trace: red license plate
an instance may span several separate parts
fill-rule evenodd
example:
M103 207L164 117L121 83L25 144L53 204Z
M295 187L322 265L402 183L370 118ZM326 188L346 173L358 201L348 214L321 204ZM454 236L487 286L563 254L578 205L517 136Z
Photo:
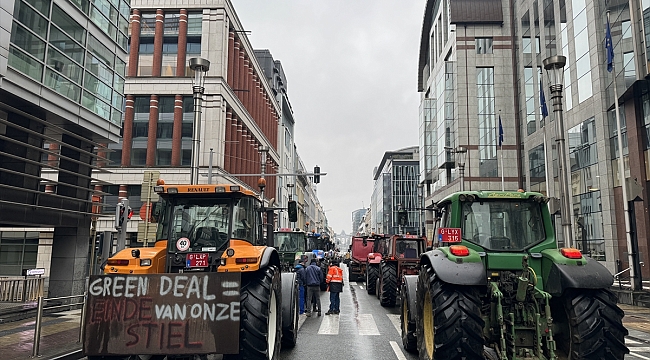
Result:
M189 253L191 254L187 254L186 263L186 267L190 268L197 267L208 267L208 254L206 253Z

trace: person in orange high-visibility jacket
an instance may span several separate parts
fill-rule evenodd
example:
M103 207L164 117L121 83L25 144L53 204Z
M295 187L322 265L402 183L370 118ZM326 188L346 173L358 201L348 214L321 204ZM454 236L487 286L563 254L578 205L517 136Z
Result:
M328 284L328 290L330 293L330 303L329 310L325 315L336 314L340 314L340 294L343 289L343 270L339 266L339 261L333 260L329 268L326 280Z

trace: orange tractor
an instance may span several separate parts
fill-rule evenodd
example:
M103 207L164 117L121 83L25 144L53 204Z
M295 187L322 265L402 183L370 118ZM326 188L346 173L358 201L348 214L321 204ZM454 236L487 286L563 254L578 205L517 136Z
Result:
M278 359L280 346L292 347L296 345L298 326L298 292L295 273L282 273L279 253L274 247L273 227L274 211L267 208L255 193L238 185L209 184L193 185L167 185L160 180L154 190L160 197L151 216L157 226L155 247L124 249L109 259L104 269L106 275L91 276L86 307L83 349L89 360L137 358L150 359L204 359L209 354L224 354L224 359Z

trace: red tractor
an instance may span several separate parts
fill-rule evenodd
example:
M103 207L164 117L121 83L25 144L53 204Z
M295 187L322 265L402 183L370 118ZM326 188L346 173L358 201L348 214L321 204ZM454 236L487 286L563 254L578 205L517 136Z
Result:
M378 274L375 283L376 294L379 299L382 306L389 307L395 306L399 289L404 275L418 275L420 254L426 251L427 239L416 235L410 235L394 235L375 241L373 251L375 255L373 260L379 259L378 264Z
M354 236L350 246L350 256L349 269L348 273L350 282L362 280L365 276L368 257L367 258L368 253L372 252L374 239L366 236Z
M373 243L372 251L367 254L366 267L365 272L367 293L371 295L376 295L376 288L377 280L380 274L380 264L383 256L383 252L377 250L382 248L378 248L378 243L388 239L390 235L377 235L373 234L369 240L372 239Z

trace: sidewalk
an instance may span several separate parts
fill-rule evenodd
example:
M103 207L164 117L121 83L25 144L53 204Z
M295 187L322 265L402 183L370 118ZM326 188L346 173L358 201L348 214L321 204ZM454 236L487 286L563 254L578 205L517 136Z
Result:
M81 343L78 342L79 338L79 326L81 310L68 311L51 314L45 314L43 317L39 350L40 359L45 360L55 358L58 356L81 348ZM0 357L4 360L27 360L31 359L34 338L35 320L35 316L24 320L0 324Z

